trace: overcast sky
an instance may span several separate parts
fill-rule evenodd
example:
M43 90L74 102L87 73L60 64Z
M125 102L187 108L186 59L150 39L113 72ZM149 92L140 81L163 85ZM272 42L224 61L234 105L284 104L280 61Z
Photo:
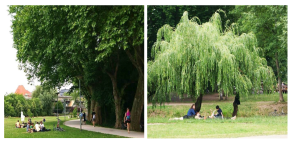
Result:
M8 7L5 5L1 5L1 32L2 38L1 36L0 53L1 65L0 70L1 68L0 79L0 95L3 95L7 93L14 93L19 85L23 85L28 91L32 92L35 88L35 86L40 84L40 82L36 80L33 83L33 85L28 84L28 79L27 81L26 75L23 70L19 70L18 67L18 63L16 55L17 51L13 46L13 38L12 33L10 33L11 29L10 27L12 23L11 22L11 17L8 13ZM69 85L65 87L69 88Z

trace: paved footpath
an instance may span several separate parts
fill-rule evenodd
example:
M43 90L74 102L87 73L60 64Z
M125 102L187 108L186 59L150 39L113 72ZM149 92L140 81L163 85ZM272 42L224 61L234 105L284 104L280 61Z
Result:
M142 132L130 131L130 134L128 134L127 130L115 129L111 128L99 127L95 126L94 128L92 125L82 125L82 130L86 130L90 131L103 133L108 134L116 135L125 137L138 138L144 138L144 132ZM64 125L71 127L80 129L80 123L79 119L77 120L72 120L64 122Z

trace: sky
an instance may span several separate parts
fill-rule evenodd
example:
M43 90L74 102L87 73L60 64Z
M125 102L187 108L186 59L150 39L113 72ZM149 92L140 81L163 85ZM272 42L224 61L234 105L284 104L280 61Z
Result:
M1 79L0 86L0 95L3 95L7 93L14 93L19 85L24 85L25 89L31 92L35 90L35 86L40 84L39 80L34 80L32 85L29 84L27 79L26 74L23 70L19 70L18 67L19 63L17 60L17 56L16 58L17 51L13 46L13 36L11 32L12 31L10 27L12 24L11 19L12 19L10 15L8 15L8 7L5 5L1 5L1 33L2 35L1 40L5 42L1 42L0 49L0 56L1 66L0 81ZM65 86L67 87L62 87L61 89L65 88L69 88L71 86Z

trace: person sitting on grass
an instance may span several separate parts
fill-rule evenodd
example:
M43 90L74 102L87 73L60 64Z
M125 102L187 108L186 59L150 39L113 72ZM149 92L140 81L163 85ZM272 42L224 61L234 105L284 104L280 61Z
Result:
M15 125L16 128L20 128L20 124L18 119Z
M46 121L44 117L43 120L44 123Z
M223 114L221 109L217 104L216 109L216 110L213 111L211 116L208 117L210 118L222 118L223 120ZM214 112L217 110L217 115L214 115ZM211 108L210 110L212 111Z
M40 131L40 126L38 122L36 122L35 127L35 131L38 132Z
M168 120L180 120L192 118L198 119L202 119L199 112L198 111L196 115L195 108L195 104L192 104L191 108L188 110L187 115L184 116L179 118L172 118Z
M26 131L29 132L30 128L30 124L29 119L26 126Z
M29 123L30 124L29 133L31 133L35 132L35 130L32 122L31 124Z
M40 127L41 131L45 131L45 129L44 125L42 121L40 121Z

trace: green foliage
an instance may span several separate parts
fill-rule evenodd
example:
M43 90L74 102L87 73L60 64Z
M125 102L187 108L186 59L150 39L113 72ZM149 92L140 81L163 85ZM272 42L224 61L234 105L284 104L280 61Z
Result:
M276 77L281 78L285 81L287 80L287 5L278 5L274 6L268 5L269 6L235 6L235 9L229 13L233 15L238 18L237 23L239 27L239 34L253 32L257 38L257 43L260 48L261 46L263 56L267 59L268 65L272 67ZM276 67L276 60L278 60L279 68Z
M32 112L31 112L29 108L27 111L28 118L29 116L30 118L34 116Z
M262 80L264 84L264 90L273 90L275 84L275 80L273 70L267 65L267 61L259 56L259 49L257 46L257 40L253 33L238 35L235 32L235 28L234 23L223 32L222 28L220 15L217 11L210 19L209 22L199 24L196 17L189 20L187 11L185 12L176 28L165 25L158 30L157 36L157 40L153 47L152 52L154 60L148 62L148 89L156 91L152 101L160 103L166 101L171 92L176 92L181 96L185 94L196 97L204 93L209 85L213 89L223 90L228 94L233 94L234 90L242 95L247 96L251 91L260 89Z
M59 113L63 113L62 112L64 108L63 105L61 101L57 101L59 102L54 103L54 110L56 111L58 108Z
M4 116L6 117L10 116L15 115L15 111L11 104L9 102L5 101L4 102Z
M34 88L36 89L32 92L32 98L38 98L41 94L42 92L43 94L42 86L38 85Z
M151 60L155 59L151 55L151 50L153 46L157 39L157 32L163 25L168 24L172 27L175 27L177 23L179 23L183 12L188 10L189 14L188 17L190 19L196 16L197 17L199 18L199 22L208 22L211 17L211 15L215 13L216 10L221 9L227 12L231 11L235 7L233 6L216 6L218 5L212 6L173 6L175 5L169 6L166 5L162 6L147 6L147 19L147 25L148 23L147 30L147 39L148 45L147 47L148 51L147 58ZM233 21L232 16L230 15L221 14L222 19L229 19L227 20ZM226 20L222 21L222 27L225 27L226 21L224 21Z
M73 117L77 117L77 110L78 110L76 106L73 110Z

